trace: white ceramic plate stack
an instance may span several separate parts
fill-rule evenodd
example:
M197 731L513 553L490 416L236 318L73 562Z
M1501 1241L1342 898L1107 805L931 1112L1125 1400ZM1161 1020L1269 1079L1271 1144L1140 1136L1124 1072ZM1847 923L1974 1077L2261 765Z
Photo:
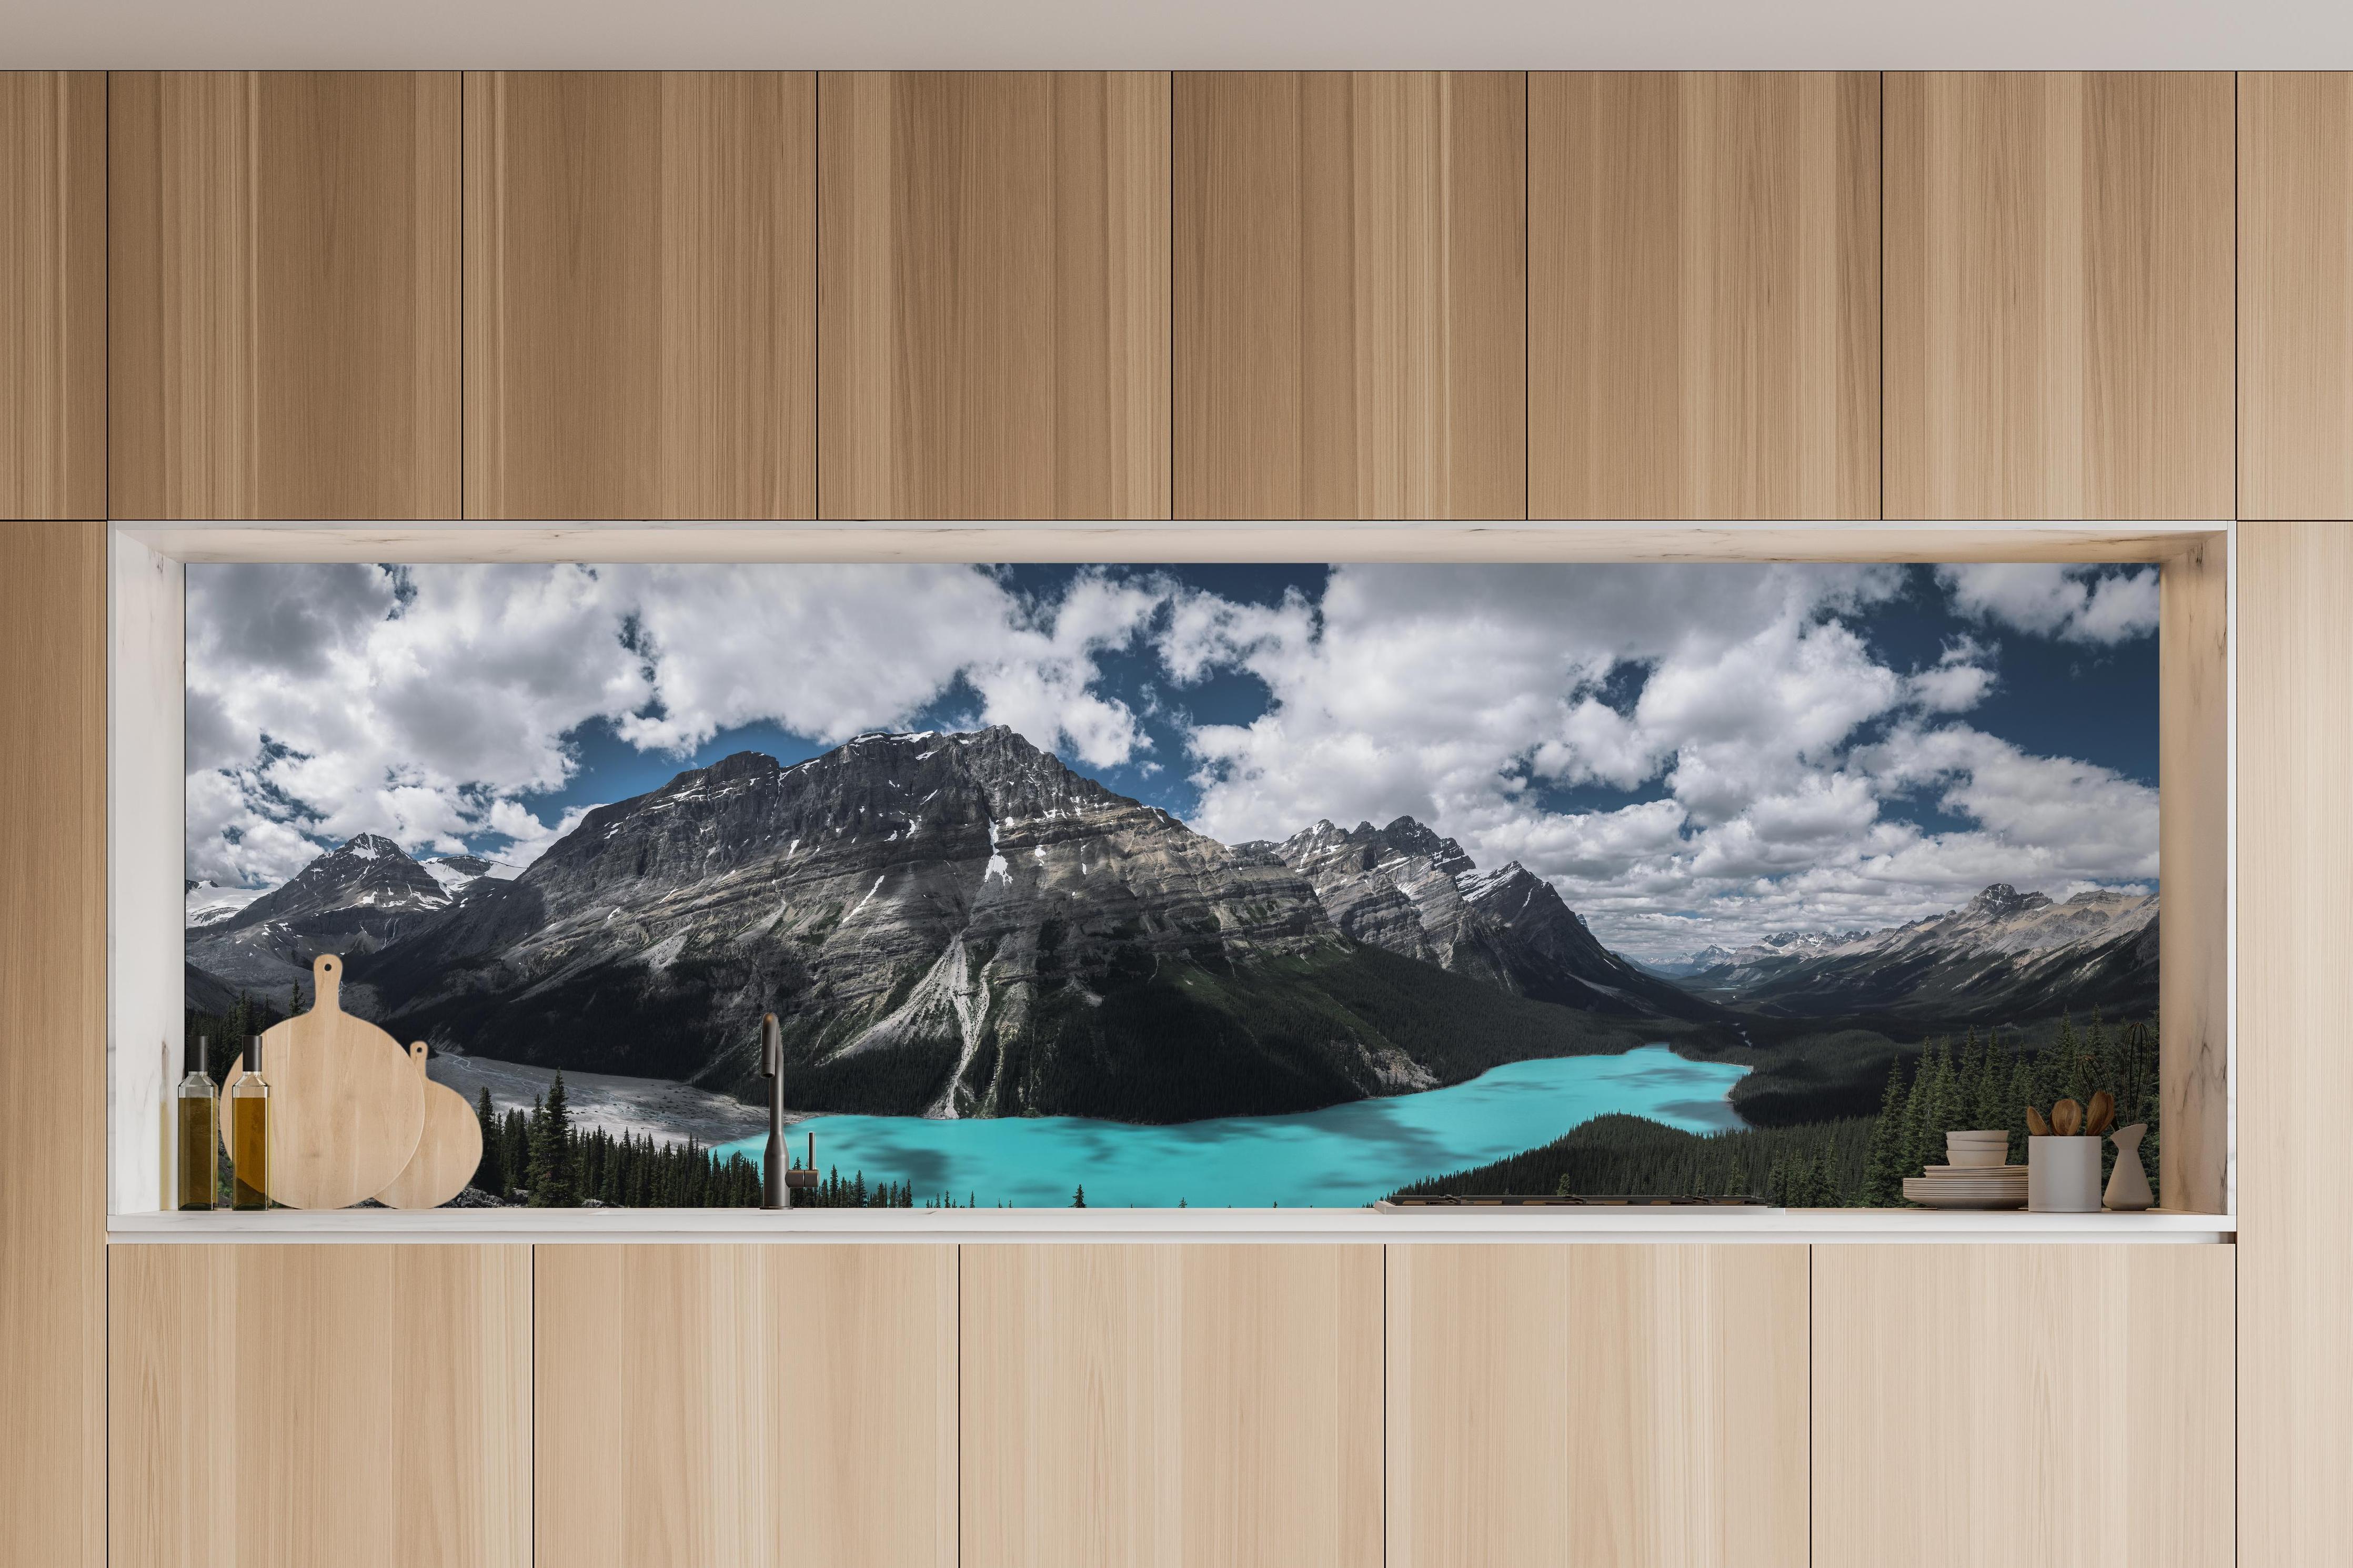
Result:
M1998 1131L1949 1131L1947 1136L1949 1164L1926 1166L1922 1176L1904 1180L1903 1192L1906 1200L1929 1207L1966 1209L2010 1209L2024 1207L2028 1200L2028 1166L2008 1164L2009 1133Z

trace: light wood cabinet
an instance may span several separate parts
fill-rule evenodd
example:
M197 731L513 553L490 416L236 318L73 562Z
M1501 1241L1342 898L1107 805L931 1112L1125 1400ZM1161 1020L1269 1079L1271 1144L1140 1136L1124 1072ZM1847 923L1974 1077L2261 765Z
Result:
M522 1246L271 1245L118 1246L111 1253L108 1509L111 1568L527 1568L532 1562L531 1249Z
M2222 519L2233 510L2232 79L2229 72L1889 72L1884 79L1885 516L1907 519Z
M2353 518L2353 72L2241 72L2238 93L2238 215L2239 516L2258 519Z
M406 519L458 516L459 104L457 72L127 72L111 75L109 272L110 515L137 519Z
M105 1558L105 1282L106 796L105 527L98 522L0 521L0 797L10 804L0 815L0 1104L30 1109L20 1130L0 1141L0 1562L55 1568L100 1568Z
M543 1246L537 1252L537 1510L540 1561L573 1568L737 1568L823 1563L829 1568L954 1568L957 1561L955 1251L951 1247L874 1245L836 1247L796 1245Z
M2345 807L2353 754L2353 523L2244 523L2239 531L2238 772L2238 1388L2240 1563L2251 1565L2339 1562L2353 1541L2353 1404L2346 1391L2353 1372L2353 1195L2343 1180L2343 1107L2353 1095L2353 1053L2347 1037L2343 979L2353 940L2353 845Z
M1807 1248L1789 1246L1529 1245L1394 1245L1388 1249L1388 1562L1391 1568L1578 1568L1599 1563L1631 1568L1802 1568L1807 1562Z
M502 519L807 519L815 516L816 86L808 72L469 72L466 84L466 515Z
M987 1245L963 1248L963 1568L1377 1568L1381 1562L1381 1249L1376 1247L1210 1245Z
M1855 519L1879 516L1879 78L1871 72L1534 72L1529 84L1529 510L1532 517L1594 519Z
M2232 1253L2231 1247L2108 1244L1832 1247L1813 1247L1812 1410L1814 1568L1974 1568L1992 1562L2029 1568L2199 1568L2232 1562Z
M1525 75L1515 72L1179 72L1175 103L1176 515L1190 519L1518 519L1525 512Z
M105 514L106 80L103 71L0 71L0 519L98 519Z
M825 72L820 82L820 508L827 518L1124 520L1169 516L1169 78L1166 72Z

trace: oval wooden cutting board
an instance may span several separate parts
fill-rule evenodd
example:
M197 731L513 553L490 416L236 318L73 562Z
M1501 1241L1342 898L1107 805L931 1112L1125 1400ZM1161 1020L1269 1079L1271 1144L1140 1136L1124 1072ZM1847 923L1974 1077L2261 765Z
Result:
M313 963L315 999L312 1010L275 1026L264 1034L263 1079L271 1085L269 1194L275 1203L303 1209L343 1208L373 1196L400 1175L418 1149L427 1111L419 1075L406 1052L385 1032L339 1009L341 958L323 954ZM233 1086L244 1069L242 1056L229 1066L225 1086ZM234 1161L229 1115L221 1117L223 1141Z
M425 1100L424 1127L417 1149L398 1178L375 1195L379 1202L397 1210L440 1207L466 1187L479 1168L483 1148L480 1123L461 1095L446 1086L432 1082L427 1075L427 1046L418 1041L408 1048Z

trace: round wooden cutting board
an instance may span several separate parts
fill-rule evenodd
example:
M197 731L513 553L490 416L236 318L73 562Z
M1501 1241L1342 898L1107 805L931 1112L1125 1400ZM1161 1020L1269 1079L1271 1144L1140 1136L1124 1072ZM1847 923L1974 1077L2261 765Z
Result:
M480 1166L483 1148L480 1123L461 1095L446 1086L432 1082L427 1075L427 1046L417 1041L408 1050L423 1091L425 1110L423 1133L416 1152L396 1180L374 1196L387 1206L398 1209L434 1208L448 1202L466 1187Z
M324 954L314 961L314 1009L280 1023L264 1033L263 1079L271 1086L269 1194L276 1203L302 1209L340 1209L373 1196L401 1174L416 1152L423 1132L426 1110L419 1073L406 1051L384 1030L343 1012L338 1005L342 959ZM226 1092L244 1071L242 1055L229 1067L224 1087L223 1142L235 1160Z

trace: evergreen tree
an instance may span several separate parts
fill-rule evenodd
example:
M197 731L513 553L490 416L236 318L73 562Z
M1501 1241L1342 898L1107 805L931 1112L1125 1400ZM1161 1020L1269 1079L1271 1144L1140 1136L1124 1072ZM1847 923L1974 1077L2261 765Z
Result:
M1872 1127L1861 1200L1865 1206L1894 1206L1902 1201L1901 1179L1905 1173L1901 1167L1903 1072L1900 1056L1892 1060L1880 1111Z
M1073 1198L1070 1206L1076 1208L1085 1208L1087 1205L1084 1194L1083 1185L1080 1184L1075 1188Z
M577 1177L575 1163L570 1121L562 1073L556 1072L539 1113L534 1117L531 1139L531 1205L575 1207L578 1202Z
M471 1184L492 1196L502 1198L507 1194L499 1121L485 1087L480 1092L476 1110L481 1135L482 1153Z

